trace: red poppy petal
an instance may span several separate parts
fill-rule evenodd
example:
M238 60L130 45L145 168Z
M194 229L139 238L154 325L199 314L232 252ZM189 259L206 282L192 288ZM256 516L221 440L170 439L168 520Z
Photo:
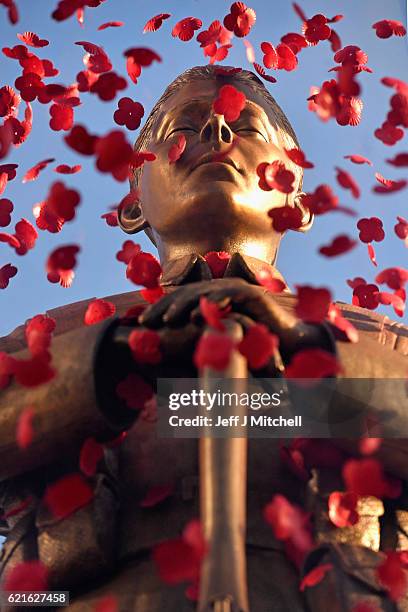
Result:
M213 278L221 278L223 277L229 262L231 258L231 254L224 251L212 251L205 254L204 258L210 269Z
M174 490L174 483L168 483L166 484L153 486L149 488L139 505L143 508L151 508L156 506L161 503L167 499L173 494Z
M162 26L162 22L167 19L172 15L167 13L162 13L155 16L148 20L143 29L143 33L156 31Z
M105 29L113 27L120 27L124 25L124 22L120 21L108 21L110 22L106 22L100 25L97 29L99 31L105 30Z
M81 448L80 454L79 465L81 472L87 476L93 476L96 472L98 464L104 455L104 448L102 444L98 443L95 439L90 437L85 440Z
M156 365L162 360L162 355L160 349L160 336L155 330L143 329L136 329L130 333L128 341L134 360L138 363Z
M18 563L7 572L1 590L14 592L23 591L44 591L48 590L49 569L40 561L38 560L32 560Z
M38 179L39 173L49 164L56 160L53 158L49 158L38 163L27 171L24 176L22 180L23 184L24 183Z
M306 156L302 150L296 148L290 149L285 149L286 154L291 161L297 165L305 169L314 167L314 164L306 160Z
M258 369L266 366L278 349L279 339L275 334L270 333L267 327L262 324L253 324L246 333L243 339L238 345L238 350L247 360L248 364L251 369Z
M337 174L336 178L339 185L345 189L349 189L355 199L360 197L360 191L359 187L356 182L350 174L340 168L336 167Z
M210 333L204 336L201 336L196 346L193 359L195 365L198 369L202 369L206 367L210 367L216 370L221 371L225 369L229 363L234 344L233 340L227 336L220 334Z
M79 165L70 166L66 164L60 164L54 168L54 171L58 173L65 174L74 174L80 172L82 168L82 166L78 164Z
M25 32L22 34L17 34L17 37L23 42L29 46L39 48L47 46L49 43L49 41L45 39L41 39L38 35L32 32Z
M344 156L345 159L349 159L352 163L359 164L367 164L371 166L373 165L371 161L367 158L360 155L354 154L352 155L348 155Z
M303 286L296 286L297 292L297 302L295 308L295 312L299 318L310 323L320 323L327 317L332 298L330 291L325 288L316 288L307 285Z
M333 569L333 564L328 563L322 564L316 567L309 572L302 580L300 586L300 591L304 591L306 587L311 587L316 585L320 583L324 578L327 572Z
M81 508L89 504L92 499L94 494L92 488L82 476L78 473L72 473L58 480L47 487L43 500L51 512L56 518L61 519L66 518Z
M319 247L319 253L327 257L334 257L348 252L357 246L357 241L353 240L347 235L340 235L334 238L333 238L332 242L327 245Z
M174 163L180 159L186 147L186 138L183 133L178 136L177 143L173 144L170 148L168 152L168 158L170 164Z
M108 301L101 299L96 299L88 305L87 309L84 316L84 323L87 325L92 325L98 323L107 319L115 314L116 308L114 304Z
M24 409L19 418L17 423L16 440L17 444L20 449L24 449L30 446L34 436L33 419L35 414L33 408L29 407Z
M0 268L0 289L3 289L7 288L10 279L14 277L17 273L17 269L16 267L11 265L12 264L6 264Z

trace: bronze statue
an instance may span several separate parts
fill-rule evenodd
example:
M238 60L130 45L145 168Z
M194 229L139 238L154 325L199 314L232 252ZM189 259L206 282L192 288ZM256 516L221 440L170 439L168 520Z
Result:
M71 591L71 611L89 611L106 593L116 596L120 612L192 611L195 606L184 597L184 586L167 586L160 581L151 558L151 547L164 540L177 537L190 519L199 516L197 439L159 439L155 434L155 423L141 418L118 401L112 401L116 382L134 367L122 349L135 321L118 322L106 332L106 325L82 326L88 300L48 312L58 321L51 354L59 376L47 384L28 391L13 384L0 394L0 507L5 514L29 498L25 509L0 524L7 538L1 553L1 577L22 560L40 558L50 569L50 588ZM134 178L140 198L121 211L120 224L128 234L145 230L158 249L163 271L162 284L168 294L143 312L138 324L159 331L164 357L161 372L173 376L195 376L191 355L202 328L194 314L201 294L220 303L229 303L237 319L262 322L279 336L283 365L303 347L318 347L337 352L345 378L405 378L408 370L408 329L370 311L345 304L338 305L343 315L359 329L359 343L335 339L326 325L305 324L294 315L294 298L289 292L273 295L257 284L256 272L267 265L278 276L275 264L281 235L272 229L267 210L284 204L301 209L303 230L310 228L312 218L299 197L303 175L296 168L296 189L290 194L258 189L257 165L267 160L287 160L282 147L298 146L294 131L281 109L256 76L246 71L227 74L209 66L190 69L169 86L153 110L135 146L152 151L158 159L139 170ZM327 518L327 495L342 486L338 468L329 466L313 468L311 480L300 483L280 460L278 440L258 439L248 440L248 478L246 556L250 611L267 612L346 611L363 599L383 610L406 610L407 602L392 603L375 580L374 570L382 558L381 550L408 548L408 505L404 496L385 504L374 498L360 499L360 523L344 529L335 528ZM317 548L305 561L304 574L322 563L331 563L334 569L315 587L299 592L299 574L262 516L263 507L278 492L311 512ZM61 521L51 515L42 501L46 485L78 469L78 453L86 437L110 441L127 428L130 432L120 445L105 450L105 457L92 481L95 489L93 501ZM230 83L247 96L246 106L237 122L229 123L211 109L220 87ZM408 445L404 439L388 439L378 453L389 473L408 480ZM23 452L15 445L15 430L19 415L28 404L37 406L35 439ZM165 502L147 510L139 505L149 487L174 482L174 492ZM203 255L211 251L225 251L232 254L223 278L213 279ZM0 341L0 350L25 355L24 331L22 327ZM131 306L144 302L138 291L109 297L122 317ZM168 150L182 132L187 138L186 150L177 164L168 164ZM336 440L336 448L356 452L358 440ZM406 395L386 399L388 410L400 410ZM94 372L94 351L98 343L97 373ZM273 364L268 372L277 373L280 364ZM224 154L222 161L213 161L216 153Z

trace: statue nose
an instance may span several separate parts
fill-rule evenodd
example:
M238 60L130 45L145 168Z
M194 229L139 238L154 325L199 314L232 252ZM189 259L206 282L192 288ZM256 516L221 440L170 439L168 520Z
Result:
M200 133L200 138L201 142L233 143L233 134L230 128L224 119L224 115L211 114L209 118L203 127Z

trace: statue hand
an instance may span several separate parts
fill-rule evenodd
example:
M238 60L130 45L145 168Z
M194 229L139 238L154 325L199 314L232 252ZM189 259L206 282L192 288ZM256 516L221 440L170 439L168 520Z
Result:
M232 313L237 313L245 328L253 322L262 323L268 327L270 331L278 335L280 342L280 351L285 362L289 361L291 356L303 348L310 347L319 347L334 352L334 343L326 327L322 325L305 323L279 305L272 294L262 287L251 284L239 278L230 278L197 282L182 286L173 291L145 310L139 320L142 325L154 329L183 327L186 323L196 320L199 315L199 301L201 296L206 296L210 301L218 303L222 307L230 306Z

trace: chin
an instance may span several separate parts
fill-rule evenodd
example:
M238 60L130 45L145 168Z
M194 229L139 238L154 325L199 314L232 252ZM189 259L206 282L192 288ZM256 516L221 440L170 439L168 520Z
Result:
M177 216L167 219L166 227L161 228L160 234L166 235L168 239L181 238L186 241L201 239L205 236L213 236L217 243L218 237L222 241L228 236L240 236L245 233L253 235L268 235L272 232L271 221L267 215L267 210L262 210L244 203L237 197L236 186L223 182L214 181L209 189L202 190L201 193L196 191L192 199L180 199L177 211Z

